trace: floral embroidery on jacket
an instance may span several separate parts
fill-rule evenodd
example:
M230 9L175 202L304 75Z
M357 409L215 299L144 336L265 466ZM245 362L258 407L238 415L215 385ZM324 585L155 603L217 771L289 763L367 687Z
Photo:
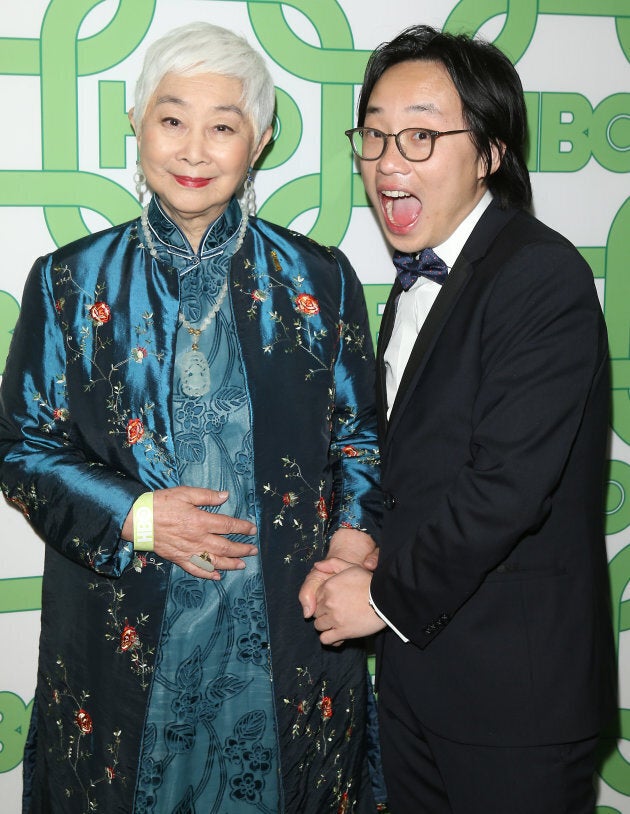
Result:
M138 676L142 689L146 690L149 685L149 680L154 668L155 647L146 645L142 638L141 631L149 620L149 615L142 613L131 623L123 612L124 592L109 581L104 583L88 583L88 589L95 591L107 591L111 597L107 611L107 617L105 639L115 644L114 652L128 658L131 672ZM162 563L157 561L153 554L135 554L132 565L133 569L139 573L149 564L159 570L163 570Z
M297 534L298 540L294 546L294 553L304 561L308 561L318 554L324 554L327 540L328 521L331 507L327 503L323 493L325 482L321 480L316 488L305 480L299 463L287 456L281 458L282 466L286 469L285 478L295 480L295 486L293 490L280 491L268 483L263 485L263 493L278 498L278 509L273 520L273 526L282 526L287 522ZM316 521L310 529L305 529L299 509L294 513L292 509L307 501L311 501L314 508ZM285 564L290 562L294 554L288 554L285 558Z
M153 314L145 311L133 329L135 337L131 338L126 355L114 362L107 354L103 359L102 353L113 344L112 327L116 320L116 313L104 298L105 284L98 283L93 294L88 293L74 280L71 269L66 265L53 267L56 274L55 285L63 287L64 295L56 300L55 306L65 338L69 365L82 359L89 362L90 378L84 386L85 393L105 387L105 405L110 414L108 421L110 425L109 434L121 438L124 447L138 446L142 448L147 458L160 464L169 476L175 467L166 446L168 438L157 435L148 426L150 417L156 406L151 402L146 402L134 416L129 409L123 406L125 387L121 375L125 366L132 364L142 364L149 355L161 362L165 352L151 349L153 341ZM77 328L78 336L73 336L73 328L64 317L69 298L81 294L87 299L85 323ZM53 421L67 420L69 411L62 409L53 412ZM44 429L51 426L44 423ZM41 407L47 406L42 400Z
M356 718L354 688L347 689L347 700L345 704L339 696L335 701L329 692L327 681L323 680L317 687L307 667L296 667L297 681L300 693L297 698L284 698L284 703L294 709L295 715L292 731L293 738L307 737L311 742L298 769L302 770L317 753L327 754L338 733L334 725L333 717L337 725L343 720L343 742L347 743L354 735ZM339 756L328 760L327 764L336 774L333 790L338 812L351 812L357 801L351 797L352 779L344 779L341 769L336 769ZM318 786L328 782L328 778L322 773L316 781Z
M6 499L18 509L28 521L30 518L30 511L39 509L42 506L47 504L47 499L38 495L33 483L26 487L23 483L19 483L12 493L6 483L2 482L0 488Z
M106 754L100 755L101 776L87 778L80 770L82 765L96 766L98 762L93 754L94 740L91 736L95 733L96 726L91 714L90 694L85 689L77 695L68 683L66 667L62 659L58 658L56 664L58 675L54 678L47 676L46 681L49 689L48 714L55 719L58 735L56 749L51 743L51 751L56 752L56 760L69 764L74 780L73 785L65 788L65 797L71 798L78 794L85 798L85 812L94 812L100 810L95 794L96 788L103 783L125 782L125 778L118 771L119 762L118 757L121 741L122 729L112 732L112 741L105 747Z
M286 354L299 350L308 354L312 360L312 367L305 373L305 380L309 380L317 373L330 370L333 363L322 359L319 350L319 343L329 334L326 327L315 328L311 319L320 313L319 301L309 292L301 290L306 279L300 274L293 275L288 283L270 274L266 274L260 280L255 268L247 260L244 267L253 269L249 276L253 281L260 282L260 286L250 291L242 291L252 299L247 313L250 319L256 317L260 305L270 297L274 288L283 288L289 293L296 317L290 322L276 310L269 311L269 318L276 327L274 338L263 347L264 352L269 354L278 347L283 347ZM270 254L275 271L279 274L284 272L276 251L272 250ZM236 283L236 288L241 288L240 284Z
M67 402L66 376L64 372L55 375L55 399L58 405L57 407L53 408L46 399L45 400L39 391L32 394L32 400L37 403L40 409L47 414L48 420L43 422L40 426L41 432L50 433L56 428L60 437L64 443L69 443L69 439L66 431L60 431L60 426L70 419L70 413L68 408L60 405Z

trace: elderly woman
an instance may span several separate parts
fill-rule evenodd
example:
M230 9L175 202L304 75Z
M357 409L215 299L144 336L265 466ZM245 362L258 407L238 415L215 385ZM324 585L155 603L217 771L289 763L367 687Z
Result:
M46 543L38 682L25 756L25 812L285 813L374 812L365 757L366 671L361 646L323 649L308 617L317 586L308 576L313 560L332 555L358 563L373 550L380 502L372 393L372 358L361 285L342 253L250 216L251 168L270 138L274 96L272 80L259 55L239 36L200 22L174 31L149 48L130 115L139 145L140 169L153 196L139 219L77 241L37 261L29 277L2 385L0 408L1 482L6 497L19 507ZM246 179L242 205L235 196Z

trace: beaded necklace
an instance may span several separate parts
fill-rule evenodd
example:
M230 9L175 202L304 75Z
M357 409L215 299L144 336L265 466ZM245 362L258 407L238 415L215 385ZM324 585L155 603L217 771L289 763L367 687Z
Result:
M179 311L179 321L192 337L191 348L177 358L177 363L180 374L183 393L189 397L196 398L207 394L210 389L210 369L205 355L199 351L199 341L200 337L213 321L220 309L228 290L228 276L226 276L217 298L200 324L195 327L185 319L183 313ZM148 205L143 208L140 219L146 247L152 257L157 258L158 254L148 223ZM237 238L230 256L234 255L240 248L243 242L248 223L248 212L246 206L241 205L242 218Z

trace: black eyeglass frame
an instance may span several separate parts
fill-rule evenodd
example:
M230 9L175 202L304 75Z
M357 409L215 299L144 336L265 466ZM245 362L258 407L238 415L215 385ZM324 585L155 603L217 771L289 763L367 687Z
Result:
M376 128L360 127L356 127L345 131L345 134L349 139L353 153L362 161L370 161L379 160L386 152L388 140L391 136L394 138L397 148L401 155L407 160L412 162L419 163L428 160L432 156L437 138L448 135L473 132L469 129L460 129L445 131L438 131L415 127L409 128L405 128L397 133L386 133ZM409 158L402 149L400 141L400 136L404 133L409 131L422 132L427 134L431 138L431 143L428 155L424 158L418 159ZM364 157L357 152L353 140L353 133L370 130L383 136L383 144L382 149L379 155L368 158Z

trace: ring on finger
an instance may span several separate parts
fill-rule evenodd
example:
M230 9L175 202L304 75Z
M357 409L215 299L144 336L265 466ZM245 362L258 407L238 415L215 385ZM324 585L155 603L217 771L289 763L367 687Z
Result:
M200 555L194 554L190 556L190 561L197 566L209 572L215 571L215 566L212 560L211 554L204 550Z

